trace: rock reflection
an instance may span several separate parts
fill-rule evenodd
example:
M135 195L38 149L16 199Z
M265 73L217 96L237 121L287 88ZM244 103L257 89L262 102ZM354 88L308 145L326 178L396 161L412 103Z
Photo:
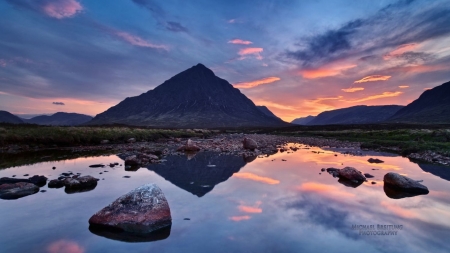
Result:
M403 191L389 186L385 184L384 184L383 188L386 195L388 197L392 199L399 199L404 198L413 197L421 195L426 195L429 193L418 193Z
M97 226L89 225L89 231L94 234L100 236L113 240L133 243L134 242L150 242L154 241L163 240L169 237L171 230L171 226L168 226L153 232L147 233L134 233L128 232L118 229L107 227L101 226Z
M80 193L91 191L95 189L97 185L97 184L89 186L82 188L69 188L65 187L65 193L69 194Z
M421 169L426 172L428 172L445 180L450 181L450 167L432 164L418 164Z

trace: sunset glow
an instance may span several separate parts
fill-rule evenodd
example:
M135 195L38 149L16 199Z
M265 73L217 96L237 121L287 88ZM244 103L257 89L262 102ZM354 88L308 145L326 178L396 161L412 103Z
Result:
M281 183L279 182L281 181L271 178L267 177L263 177L252 173L247 173L243 172L241 173L237 173L233 174L233 177L243 179L250 180L267 184L271 184L272 185Z

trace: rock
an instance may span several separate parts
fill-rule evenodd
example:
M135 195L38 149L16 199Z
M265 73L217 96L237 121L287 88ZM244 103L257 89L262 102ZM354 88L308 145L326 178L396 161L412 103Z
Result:
M385 162L379 159L369 158L368 161L370 163L383 163Z
M156 184L147 184L137 188L122 196L106 207L95 214L89 219L90 226L112 227L123 231L135 233L149 233L171 225L171 215L168 203L161 189Z
M361 185L364 181L360 181L350 180L343 178L339 178L338 183L342 184L347 187L355 188Z
M376 182L374 181L372 181L371 184L376 184Z
M134 138L130 138L126 141L129 143L133 143L136 142L136 139Z
M97 168L101 167L102 168L106 166L102 164L95 164L88 166L91 168Z
M125 165L132 166L136 166L140 164L139 160L137 159L136 155L131 155L133 156L129 156L125 158Z
M48 188L60 188L64 187L64 181L63 181L56 179L52 179L54 180L50 180L48 184Z
M86 190L91 190L96 187L98 179L88 175L87 176L83 176L78 178L66 178L64 181L65 188L66 192L70 193L74 192L78 192Z
M367 178L373 178L374 176L368 173L364 173L364 176Z
M192 140L188 139L185 145L178 148L177 151L198 151L201 149L193 143Z
M40 187L45 186L47 182L47 177L43 176L40 176L36 175L34 176L29 178L29 181L34 184Z
M109 140L103 140L99 143L104 144L108 144L109 142Z
M4 177L2 178L0 178L0 185L7 184L12 184L22 182L31 183L29 179L12 178Z
M255 141L252 139L248 138L244 138L243 143L243 148L246 149L253 150L257 149L258 146L257 145L256 141Z
M323 172L327 169L324 168L322 168L321 171Z
M429 191L427 187L412 179L393 172L388 172L384 177L384 184L393 189L406 192L421 194L427 194L430 192Z
M34 184L25 182L17 182L19 183L8 184L4 184L0 185L0 198L3 199L16 199L20 198L37 193L39 191L39 187Z
M340 170L339 170L338 174L339 178L345 179L351 181L358 182L362 182L366 180L366 179L363 174L359 171L352 167L346 167Z

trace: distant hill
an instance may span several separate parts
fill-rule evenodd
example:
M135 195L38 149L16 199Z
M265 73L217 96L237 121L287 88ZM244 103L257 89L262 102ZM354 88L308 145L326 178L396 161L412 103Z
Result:
M447 82L430 90L423 92L419 98L415 100L399 111L388 120L390 122L413 123L450 123L450 82Z
M268 116L278 119L281 119L278 117L265 106L257 106L258 109L262 112Z
M292 124L301 125L308 125L308 123L312 121L315 117L316 116L312 116L310 115L306 117L303 117L295 119L291 122Z
M268 116L257 108L254 103L228 82L218 77L209 69L202 64L198 64L174 76L154 89L135 97L129 97L106 111L97 115L89 124L93 125L108 124L124 124L171 128L203 128L234 127L277 127L289 125L288 123L276 118Z
M384 121L391 117L400 110L404 106L394 105L374 106L370 106L360 105L362 106L357 106L329 111L322 112L307 124L310 125L320 125L343 124L366 124L379 123Z
M6 123L19 124L24 123L23 120L16 116L6 111L0 111L0 123Z
M37 116L27 120L25 118L24 120L26 123L42 125L60 125L71 126L80 125L89 122L93 117L87 115L74 113L73 113L58 112L50 116L45 115Z

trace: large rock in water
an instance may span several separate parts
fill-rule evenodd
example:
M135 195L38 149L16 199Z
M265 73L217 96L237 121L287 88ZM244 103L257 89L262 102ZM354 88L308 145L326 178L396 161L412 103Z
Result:
M16 199L30 195L37 193L39 191L39 187L31 183L21 182L17 182L19 183L8 184L4 184L0 185L0 198L3 199Z
M338 171L338 174L339 178L351 181L358 182L362 182L366 180L365 176L359 171L352 167L346 167Z
M384 177L384 184L394 189L403 191L408 192L422 194L428 194L429 192L428 188L425 186L412 179L393 172L388 172Z
M156 184L146 184L135 189L119 198L112 203L95 214L89 219L89 224L93 226L98 226L109 227L123 230L123 231L135 233L148 233L171 225L171 215L168 203L161 189Z
M275 117L269 116L260 110L253 102L227 81L218 77L209 69L202 64L198 64L174 76L154 89L135 97L129 97L118 104L99 114L87 124L95 125L102 124L118 124L141 125L168 128L199 128L274 127L288 126L289 124Z

